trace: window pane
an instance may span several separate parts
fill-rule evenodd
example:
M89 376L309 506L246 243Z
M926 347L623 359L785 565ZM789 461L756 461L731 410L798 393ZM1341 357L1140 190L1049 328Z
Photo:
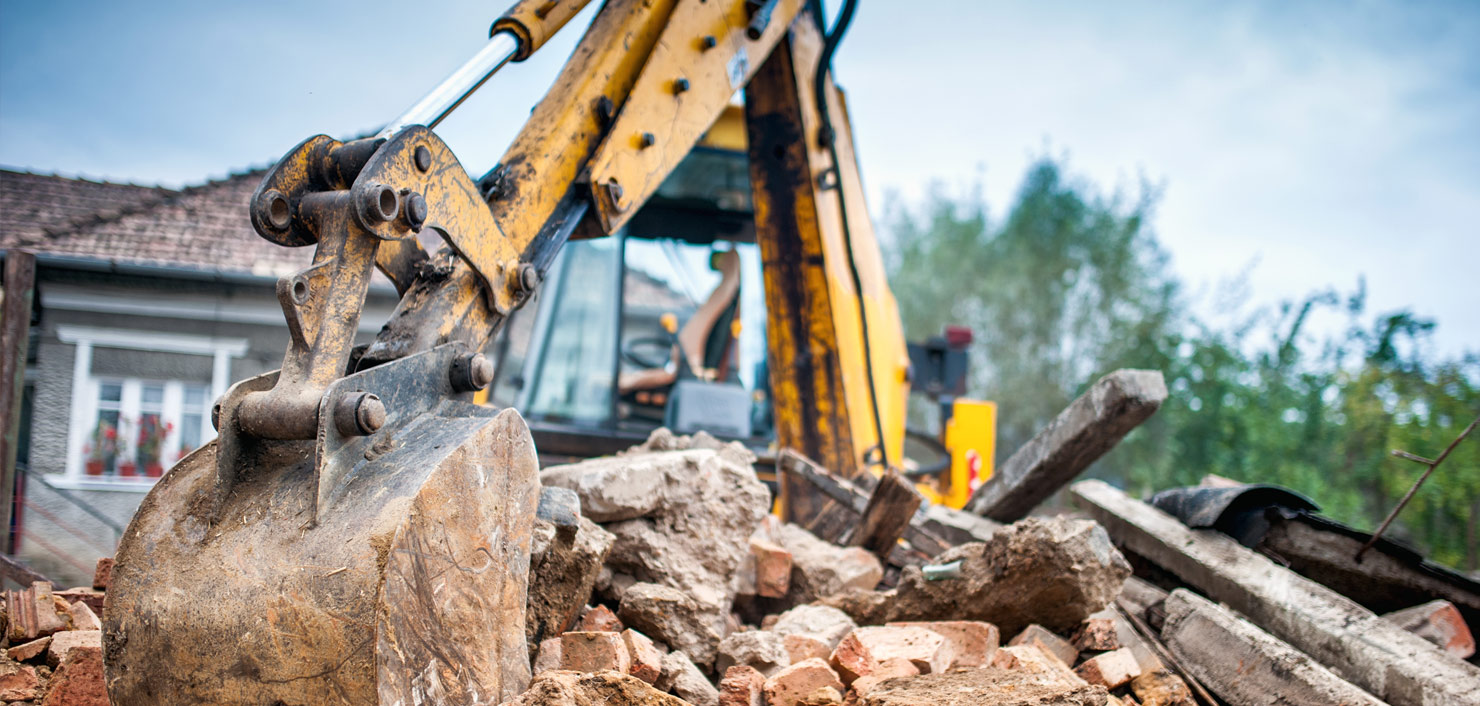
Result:
M187 412L181 417L180 432L180 449L177 458L182 458L194 450L200 438L203 420L203 414Z
M184 386L184 404L188 410L200 409L205 405L207 397L207 388L203 386L191 385Z
M120 383L104 382L99 385L99 400L105 402L112 402L116 403L121 401L122 391L122 386Z
M169 425L164 423L159 413L142 413L139 418L138 429L135 446L136 452L135 456L138 470L143 471L157 470L162 464L161 456L163 443L170 429Z
M559 291L554 293L551 320L559 323L548 327L530 393L530 413L532 417L590 424L603 422L610 418L613 367L616 353L615 339L617 250L612 239L581 241L569 244L561 255Z
M91 475L113 475L116 470L117 451L119 447L118 428L119 412L115 410L102 410L86 444L84 449L86 456L86 474Z
M164 395L164 386L161 384L146 384L141 387L141 404L153 408L157 408L163 403Z

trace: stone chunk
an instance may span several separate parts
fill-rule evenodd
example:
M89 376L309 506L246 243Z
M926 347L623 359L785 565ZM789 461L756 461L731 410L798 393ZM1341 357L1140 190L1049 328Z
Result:
M1183 679L1165 668L1160 668L1150 671L1143 671L1141 675L1134 678L1131 683L1131 689L1144 706L1194 706L1196 702L1189 687Z
M1140 675L1140 668L1130 650L1124 648L1102 653L1086 660L1077 667L1075 673L1089 683L1102 685L1109 689L1115 689L1128 683L1134 678Z
M553 637L540 642L537 651L537 656L533 665L533 673L537 675L543 672L562 668L561 637Z
M620 633L625 627L617 615L604 605L598 605L585 612L574 627L574 631L585 632L611 632Z
M783 637L783 645L788 657L788 664L798 662L815 657L825 659L829 658L831 650L825 642L815 636L806 634L790 634Z
M988 542L964 544L948 550L931 560L935 566L960 562L956 577L931 581L918 566L903 570L890 613L890 622L963 619L991 622L1007 633L1015 633L1035 622L1053 630L1071 630L1092 613L1102 610L1115 598L1131 568L1100 526L1091 521L1054 517L1026 519L998 531Z
M843 698L839 690L831 686L825 686L818 689L800 701L798 702L798 706L840 706L843 702Z
M650 684L655 683L661 675L663 654L654 644L652 640L639 632L629 629L622 631L621 636L629 654L630 662L629 673Z
M27 642L7 650L7 653L11 660L18 662L24 662L32 660L45 653L52 640L50 636Z
M992 655L999 646L999 632L996 626L990 623L979 621L931 621L927 622L906 622L888 623L889 627L914 627L926 629L941 635L946 641L954 656L950 667L980 667L989 663Z
M717 706L719 702L719 693L689 657L681 651L673 651L664 657L662 663L662 675L657 685L661 689L665 689L680 697L685 701L696 706Z
M790 587L793 564L792 554L782 547L767 541L751 538L749 546L755 567L755 595L772 598L781 598L786 596Z
M594 672L608 670L626 674L631 672L631 659L620 635L613 632L569 632L561 635L561 663L564 670L583 672Z
M58 612L51 584L46 582L35 582L28 588L18 591L7 591L5 595L8 623L8 637L12 643L27 641L46 636L67 629L67 619Z
M854 589L850 589L818 600L814 604L836 608L844 612L859 626L883 625L887 622L896 593L894 590L881 591Z
M896 658L883 661L877 665L871 673L857 678L849 686L851 692L859 696L866 695L879 685L891 679L916 675L920 673L913 663L906 659Z
M986 667L892 679L871 689L861 700L861 706L978 706L985 703L994 706L1103 706L1107 700L1107 692L1103 686L1083 684L1068 684L1046 681L1030 673ZM1010 649L1032 649L1028 648L1004 648L998 653Z
M730 667L737 665L746 665L752 667L769 677L792 662L785 648L783 636L771 631L752 631L734 632L723 639L719 644L715 667L715 672L726 673Z
M597 704L620 704L624 706L687 706L683 700L665 693L632 676L609 671L590 673L557 670L546 672L535 677L526 691L513 701L506 702L505 706L593 706Z
M719 706L765 706L764 688L767 678L757 670L746 665L736 665L726 670L718 685L719 697Z
M40 692L41 683L35 668L29 665L24 665L14 662L0 661L0 701L10 702L31 700L37 697Z
M1015 646L1025 645L1035 647L1054 657L1067 666L1071 666L1076 662L1079 650L1069 642L1058 635L1040 625L1033 624L1027 627L1010 641L1008 645Z
M1117 633L1115 617L1101 613L1087 618L1075 633L1071 641L1074 647L1081 652L1093 652L1110 651L1122 648Z
M839 547L816 537L806 530L793 524L786 524L779 531L781 544L792 556L791 586L787 598L795 603L807 603L849 589L873 589L883 577L883 566L873 554L859 547Z
M1463 617L1454 604L1446 600L1440 599L1385 615L1383 619L1423 638L1461 659L1467 659L1474 654L1476 647L1474 637Z
M102 645L101 630L75 630L73 631L64 631L54 634L47 651L46 661L49 666L55 667L65 660L67 654L76 649L94 647L101 649Z
M823 660L813 658L784 668L767 680L764 690L767 706L795 706L822 687L832 687L840 692L845 688L838 676Z
M68 610L72 623L72 630L102 630L102 625L100 619L85 602L78 601L69 605Z
M608 624L581 626L573 626L583 606L589 600L598 575L615 540L614 536L586 518L577 516L575 533L560 534L556 525L537 519L533 528L526 614L526 639L532 644L572 629L584 631L620 631L621 627Z
M830 650L836 646L843 637L858 627L848 615L839 609L822 605L809 604L795 607L781 614L770 629L780 635L803 634L813 636L827 644Z
M713 664L718 646L723 637L728 612L716 606L703 604L696 597L674 588L655 584L639 583L628 588L624 593L618 614L624 623L666 644L672 649L685 652L695 663L706 667Z
M41 702L41 706L108 706L109 702L104 681L102 650L100 646L76 647L69 651L52 676L46 698Z

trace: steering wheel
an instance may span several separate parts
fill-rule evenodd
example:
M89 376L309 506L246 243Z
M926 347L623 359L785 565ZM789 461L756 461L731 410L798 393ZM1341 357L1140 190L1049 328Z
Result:
M624 361L643 369L658 369L665 368L672 359L672 349L675 344L671 336L633 337L624 343L621 352L621 356Z

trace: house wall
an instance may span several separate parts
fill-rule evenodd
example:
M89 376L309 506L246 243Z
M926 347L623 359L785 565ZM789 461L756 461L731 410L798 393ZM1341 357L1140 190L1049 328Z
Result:
M146 480L106 483L79 473L77 460L68 468L69 447L75 450L74 377L79 345L65 340L79 331L131 332L142 349L169 337L246 343L239 355L231 356L226 371L226 384L278 368L289 338L269 279L257 285L165 281L41 271L38 289L41 317L37 355L27 376L33 386L29 468L40 476L27 477L21 508L22 523L16 554L31 567L68 586L88 584L96 557L113 554L119 533L91 513L84 505L121 527L126 525L153 482ZM212 356L99 345L91 348L87 372L92 375L212 384L215 362ZM394 292L378 291L367 304L359 337L368 340L388 316L394 303Z

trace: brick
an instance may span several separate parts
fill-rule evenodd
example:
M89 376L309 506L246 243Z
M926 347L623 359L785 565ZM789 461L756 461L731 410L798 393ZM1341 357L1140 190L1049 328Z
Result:
M6 591L5 603L7 607L8 627L8 636L12 643L27 641L46 636L66 629L67 623L63 615L57 612L52 590L51 584L46 582L35 582L29 587L20 591Z
M82 601L88 604L95 614L100 616L104 614L104 606L106 595L103 591L80 587L61 591L55 591L53 595L70 603Z
M74 631L63 631L52 635L52 641L48 647L46 661L49 666L55 667L65 659L68 653L75 649L93 647L101 649L102 643L100 630L76 630Z
M1075 633L1071 641L1074 647L1081 652L1097 652L1118 650L1122 647L1117 634L1115 618L1098 614L1091 616L1084 621Z
M655 683L661 675L663 653L656 647L651 639L641 633L631 629L627 629L620 633L630 658L629 674L651 684Z
M7 653L11 660L18 662L30 661L45 653L53 638L49 636L27 642L9 649Z
M533 665L533 674L539 674L545 671L562 669L561 636L542 640L538 646L536 658Z
M1461 659L1467 659L1475 653L1476 645L1471 631L1455 605L1446 600L1441 599L1395 612L1383 616L1383 620L1390 622L1440 647L1450 654Z
M72 630L102 630L102 625L100 619L85 602L79 601L69 605L68 613L72 619Z
M100 557L97 561L92 586L95 590L106 591L110 584L115 562L114 557Z
M104 682L102 652L101 647L80 647L70 651L52 676L47 695L40 706L110 706Z
M29 665L24 665L13 662L0 662L0 701L10 702L34 699L39 695L41 683L35 668Z
M754 668L747 665L734 665L727 670L718 685L720 706L765 706L764 690L767 678Z
M625 627L621 621L610 609L603 605L598 605L585 613L575 626L574 632L607 632L620 633Z
M1144 672L1131 681L1131 689L1145 706L1195 706L1196 702L1186 682L1179 676L1164 668Z
M869 674L854 680L850 686L851 691L859 697L865 696L880 684L887 680L902 677L918 675L920 670L909 660L898 658L883 661Z
M1020 645L999 648L994 654L990 666L1008 670L1046 677L1066 686L1074 686L1083 685L1087 683L1068 666L1056 657L1032 646Z
M930 622L908 622L888 623L889 627L915 627L927 629L940 635L946 640L955 656L949 667L980 667L988 664L1000 641L999 631L994 624L981 621L934 621Z
M786 667L768 679L764 688L767 706L795 706L805 698L823 687L832 687L840 692L845 688L837 674L821 659L813 658Z
M750 552L755 562L755 587L756 595L773 598L784 598L790 588L792 568L792 554L784 548L771 542L752 538L749 543Z
M1091 684L1098 684L1110 689L1116 689L1128 683L1140 674L1140 668L1130 650L1122 648L1113 651L1102 653L1084 661L1075 670L1076 674Z
M955 656L951 646L943 636L931 630L915 627L881 627L862 627L854 631L877 662L898 658L909 659L923 674L943 672L949 667Z
M1009 642L1009 646L1033 646L1056 658L1067 666L1072 666L1077 660L1079 651L1073 644L1040 625L1031 624Z
M843 682L850 684L859 678L873 672L878 662L855 630L843 638L834 649L827 661L840 677Z
M806 634L794 634L783 637L783 646L789 658L788 663L794 663L815 657L826 660L830 658L831 650L825 642L815 636Z
M610 670L623 674L630 674L631 661L624 643L619 633L592 631L565 632L561 637L561 659L562 669L583 672L592 672Z

